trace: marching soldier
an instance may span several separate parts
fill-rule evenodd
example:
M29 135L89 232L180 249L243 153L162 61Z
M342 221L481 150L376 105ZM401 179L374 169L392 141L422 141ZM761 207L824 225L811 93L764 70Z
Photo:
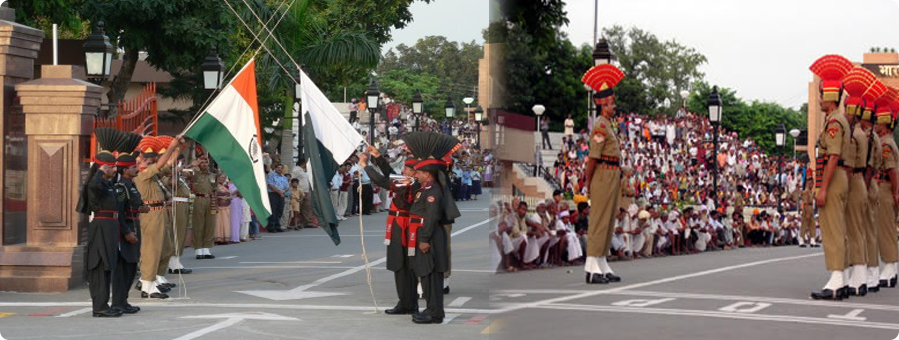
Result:
M87 249L85 259L92 305L93 317L120 317L124 312L109 305L110 295L110 286L115 279L113 275L122 274L115 270L117 266L120 228L118 216L119 204L113 181L116 171L115 158L109 150L114 150L109 145L115 130L108 133L102 133L98 128L97 137L101 150L96 155L89 176L82 189L82 196L78 211L82 213L90 213L94 215L89 225Z
M879 184L874 178L883 164L882 144L879 136L874 131L873 127L876 117L873 112L875 99L882 94L874 96L864 96L865 103L861 121L862 128L869 139L869 157L867 165L866 179L868 187L868 204L866 208L868 219L866 234L866 262L868 270L867 281L868 292L879 292L879 255L877 215L879 211ZM882 89L881 93L887 89L883 84L879 84Z
M800 247L805 247L808 242L810 247L817 247L816 240L816 230L814 216L814 184L809 177L806 181L806 188L802 193L802 223L799 238Z
M846 227L846 268L843 275L847 279L849 295L858 296L863 296L867 295L866 236L866 227L868 220L866 209L868 193L864 174L867 169L868 145L869 139L862 129L859 119L863 110L863 100L861 95L868 86L866 79L854 69L843 78L843 85L848 95L845 101L845 111L851 132L849 144L845 145L842 154L847 173L851 173L845 213Z
M388 177L393 171L388 162L380 154L376 148L369 146L368 151L372 156L376 166L380 169L380 173L368 165L368 157L364 154L360 155L360 167L364 168L374 184L390 190L391 204L388 214L385 242L387 246L387 269L394 272L396 290L398 295L399 301L395 308L384 310L387 315L415 314L418 310L418 300L416 294L416 285L417 279L412 269L412 262L415 251L414 247L411 243L412 232L409 227L409 211L414 199L414 195L421 188L420 184L411 180L415 173L414 166L416 162L412 159L407 160L402 170L403 175L411 179L399 181L392 181Z
M591 135L589 152L586 164L586 177L591 203L587 243L587 257L585 262L586 282L590 284L606 284L610 282L618 282L622 279L615 274L607 263L606 256L610 251L612 235L615 225L615 218L619 205L621 179L619 143L611 121L615 113L615 105L613 88L625 75L614 65L604 64L595 67L588 71L583 78L584 82L595 90L594 102L601 108L601 115L595 123Z
M818 59L809 69L821 78L820 91L820 107L826 114L824 128L817 142L819 150L817 159L816 182L818 186L816 196L816 205L821 209L819 216L822 238L824 246L826 270L832 275L821 291L813 291L810 296L814 299L841 300L848 297L848 287L843 274L846 264L846 242L845 238L846 228L845 210L849 175L845 166L843 153L850 141L851 130L845 116L838 109L843 89L841 80L853 66L851 62L840 56L834 55L827 55Z
M173 221L175 230L174 254L169 258L168 274L191 274L193 269L185 268L181 262L180 259L186 244L187 228L190 218L189 212L190 206L190 186L181 174L183 155L179 155L179 160L173 175L164 178L164 182L168 185L174 185L175 191L173 199L174 211L174 217Z
M878 287L883 288L887 287L894 288L897 283L897 261L899 261L899 250L897 248L896 207L899 202L899 175L897 175L897 167L899 167L899 150L891 134L895 126L896 120L892 118L891 106L896 107L897 91L892 88L888 88L887 92L877 100L875 132L880 136L883 161L876 179L879 185L879 206L876 218L877 222L878 245L882 267L880 271Z
M128 314L132 314L141 311L139 307L133 306L128 303L128 293L137 272L137 267L140 260L140 214L149 212L148 207L144 206L142 198L133 181L138 173L135 151L141 140L141 136L134 134L127 134L128 140L119 150L119 155L116 160L116 164L119 174L119 181L116 185L123 189L121 195L125 196L120 201L119 218L120 226L120 240L119 251L117 270L120 274L114 279L112 293L112 306Z
M216 176L210 171L207 157L202 157L197 160L196 169L193 174L186 175L191 181L191 187L195 197L192 220L193 234L193 239L192 244L195 250L196 259L213 259L216 257L211 254L209 248L213 247L214 237L215 218L212 206L215 180Z
M446 171L451 155L459 146L458 140L450 136L432 133L417 132L405 135L403 139L417 161L415 165L415 176L421 186L415 194L414 201L410 209L410 244L415 250L412 266L422 285L423 295L427 302L427 309L412 315L413 322L420 324L441 323L445 315L443 306L444 284L445 272L449 270L448 235L444 225L457 217L453 212L458 212L453 199L448 193L450 188Z

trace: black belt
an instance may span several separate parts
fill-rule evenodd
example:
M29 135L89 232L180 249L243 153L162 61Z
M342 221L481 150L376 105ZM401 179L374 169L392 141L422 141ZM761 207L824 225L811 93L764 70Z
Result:
M112 210L99 210L94 212L94 219L103 219L114 220L118 218L118 211Z
M861 173L865 172L867 168L853 168L852 171L853 174L860 173Z
M408 217L410 216L409 212L400 211L396 211L390 210L392 211L388 211L388 215L392 216L403 217Z
M194 193L195 197L198 197L207 198L211 196L207 194L200 194Z
M410 223L417 224L422 224L424 223L424 219L422 218L410 218Z
M599 159L598 162L600 164L608 165L609 166L620 167L620 161L613 161L601 159Z
M145 205L151 208L163 207L165 206L165 202L158 202L156 203L145 203Z

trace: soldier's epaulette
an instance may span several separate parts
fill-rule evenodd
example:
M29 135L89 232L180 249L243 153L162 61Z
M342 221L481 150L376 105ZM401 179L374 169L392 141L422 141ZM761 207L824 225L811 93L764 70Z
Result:
M602 129L594 129L594 135L599 134L603 135L601 136L606 136L606 132Z

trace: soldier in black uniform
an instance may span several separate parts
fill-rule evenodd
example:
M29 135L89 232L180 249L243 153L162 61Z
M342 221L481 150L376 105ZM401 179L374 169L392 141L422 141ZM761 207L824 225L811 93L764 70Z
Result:
M113 273L117 265L119 240L119 222L118 215L119 205L114 185L112 181L116 173L115 158L109 151L102 150L96 154L92 170L86 184L85 190L87 198L83 207L94 216L89 225L87 250L85 262L88 273L89 288L93 306L93 317L119 317L124 313L120 310L109 306L110 288ZM103 147L102 135L98 134L98 139Z
M138 173L138 169L135 155L127 152L121 152L118 157L116 163L120 177L116 186L123 198L119 200L120 205L119 214L120 231L121 239L125 242L120 242L118 264L116 269L118 272L112 284L112 306L129 315L140 311L139 307L133 306L128 303L128 292L137 272L137 268L140 258L140 214L149 212L149 208L143 205L142 198L133 181ZM134 150L142 138L137 135L131 134L133 144L124 146L124 150Z
M413 315L413 322L420 324L442 323L445 315L443 304L444 275L449 269L450 256L448 246L449 235L443 225L459 216L453 197L449 194L450 184L446 173L451 155L459 146L458 140L450 136L435 133L415 132L403 137L408 149L416 159L415 176L422 187L415 193L414 202L410 210L410 243L416 247L413 269L420 279L423 290L423 295L427 302L427 309Z
M402 171L404 176L409 177L409 180L393 181L388 176L394 172L387 160L383 158L376 148L369 146L368 150L380 172L373 167L368 167L368 155L360 155L360 167L364 168L373 183L390 191L391 203L388 214L385 243L387 247L387 269L394 272L396 288L399 300L398 304L394 308L385 310L386 314L393 315L412 314L418 311L418 302L416 291L417 279L412 269L411 259L414 259L415 249L410 244L409 211L414 199L414 194L420 189L421 185L411 180L415 173L414 166L415 160L407 160Z

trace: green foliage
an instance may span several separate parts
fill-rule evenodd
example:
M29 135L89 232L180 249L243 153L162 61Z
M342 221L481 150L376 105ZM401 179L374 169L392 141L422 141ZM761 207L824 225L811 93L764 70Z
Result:
M59 33L61 39L84 39L89 33L89 26L86 21L81 18L78 10L83 4L85 0L10 0L8 6L16 10L16 21L21 24L37 28L43 30L47 37L52 37L52 24L59 24Z

